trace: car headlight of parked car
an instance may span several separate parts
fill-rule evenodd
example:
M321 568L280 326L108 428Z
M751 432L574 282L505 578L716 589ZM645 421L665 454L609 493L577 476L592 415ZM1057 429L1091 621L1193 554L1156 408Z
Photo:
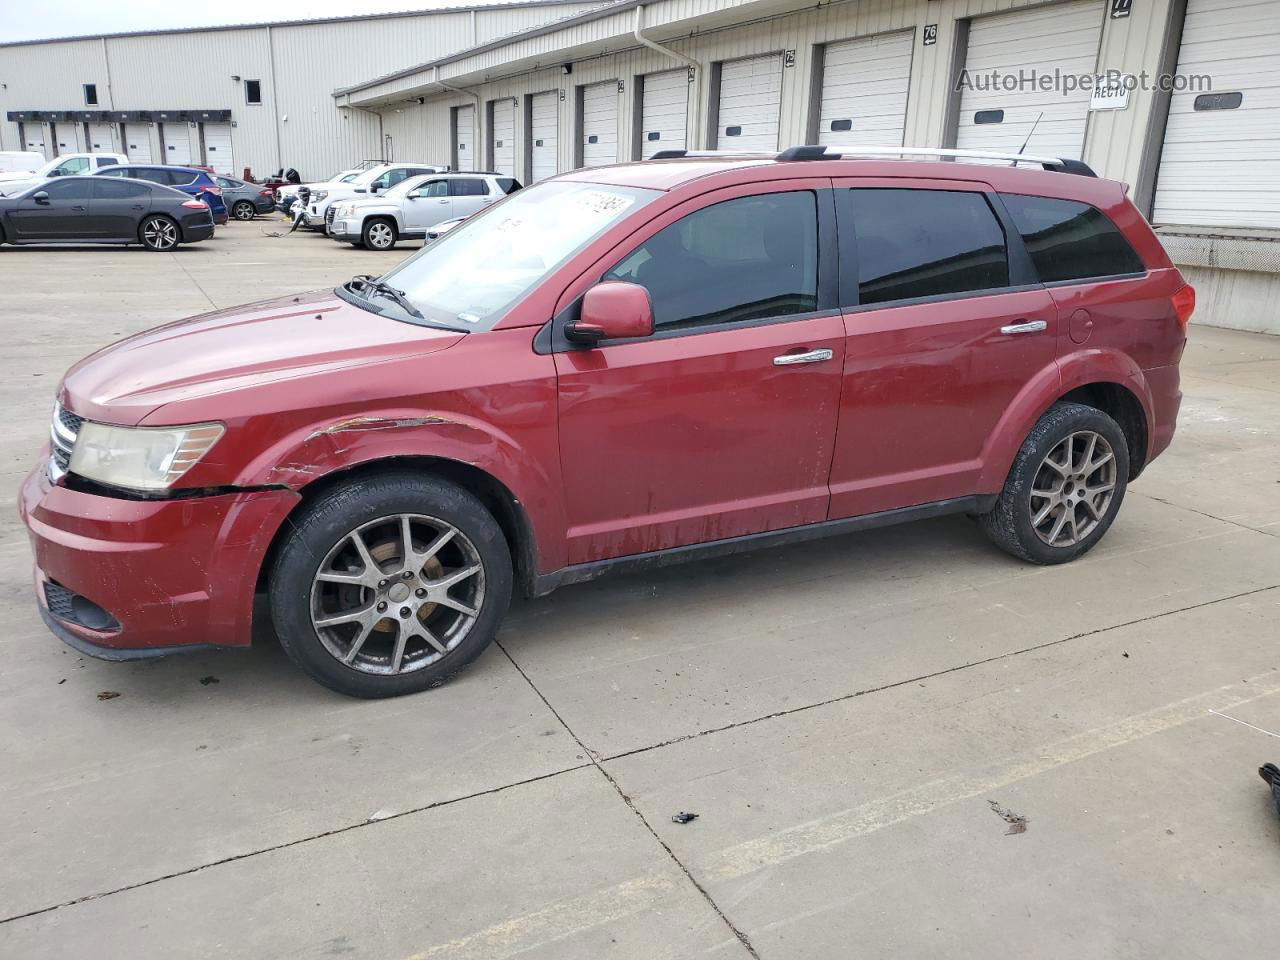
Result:
M107 485L148 491L168 489L206 454L225 432L221 423L207 423L184 426L155 428L131 428L84 421L77 435L69 466L70 471L84 478Z
M322 201L326 199L330 191L319 191L313 195L313 200L318 202Z

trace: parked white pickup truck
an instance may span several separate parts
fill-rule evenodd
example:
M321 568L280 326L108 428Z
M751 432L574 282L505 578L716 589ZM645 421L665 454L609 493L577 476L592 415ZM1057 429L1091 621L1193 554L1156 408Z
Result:
M60 156L48 161L33 172L20 172L0 173L0 196L13 196L23 192L36 184L53 177L88 174L99 168L128 162L128 158L122 154L106 153L74 153Z
M430 230L442 222L469 217L521 188L519 182L508 176L489 173L443 173L409 178L379 195L340 201L334 204L325 230L332 239L377 250L391 249L399 240L424 239Z
M323 230L326 224L326 213L330 206L339 201L359 196L371 196L385 191L411 177L444 172L448 167L416 163L397 162L380 164L363 170L358 176L348 181L318 185L311 193L305 217L305 224L312 229Z

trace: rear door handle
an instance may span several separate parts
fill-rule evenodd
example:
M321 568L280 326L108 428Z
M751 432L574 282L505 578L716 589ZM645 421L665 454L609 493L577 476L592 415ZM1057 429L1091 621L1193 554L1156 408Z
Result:
M773 364L780 366L813 363L825 361L832 359L834 354L831 349L823 348L801 353L784 354L773 358Z
M1047 322L1042 320L1023 322L1015 324L1003 326L999 329L1002 335L1015 335L1041 332L1047 330Z

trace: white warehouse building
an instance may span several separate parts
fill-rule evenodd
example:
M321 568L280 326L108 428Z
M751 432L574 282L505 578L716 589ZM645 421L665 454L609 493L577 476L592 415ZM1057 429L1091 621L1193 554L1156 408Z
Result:
M451 164L457 169L494 169L528 182L582 166L640 159L671 149L773 150L796 144L990 149L1082 159L1102 176L1123 180L1199 293L1198 321L1279 334L1280 272L1280 25L1273 0L617 0L607 4L523 3L390 16L0 46L0 149L15 149L36 131L46 152L105 139L100 120L75 122L74 110L224 110L217 121L190 115L188 156L209 159L210 123L229 138L236 169L251 164L256 172L291 165L314 177L369 157ZM165 138L166 119L148 118L150 157L181 158ZM1112 72L1123 81L1100 90L1074 80ZM83 84L94 78L109 100L85 104ZM261 105L248 103L242 85L258 79ZM132 140L130 121L108 119L125 139ZM1173 76L1174 89L1160 89L1160 78Z

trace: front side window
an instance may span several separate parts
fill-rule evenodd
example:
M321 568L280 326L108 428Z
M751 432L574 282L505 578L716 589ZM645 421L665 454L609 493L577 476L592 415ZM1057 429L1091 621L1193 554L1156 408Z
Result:
M557 268L615 223L631 215L662 194L657 190L557 180L520 191L450 231L390 271L381 279L404 292L423 316L422 322L465 331L486 330L500 319L506 310ZM389 301L379 300L379 308Z
M1144 265L1124 236L1105 214L1090 205L1076 201L1022 195L1000 194L1022 238L1043 283L1088 279L1145 272Z
M41 189L47 192L50 200L63 201L86 200L90 197L91 181L87 178L75 178L44 185Z
M1008 286L1010 280L1005 235L987 200L981 193L943 190L854 188L849 193L857 256L859 303L863 305L974 292Z
M818 222L816 196L810 191L765 194L724 201L690 214L657 233L610 270L603 279L635 282L650 291L656 330L666 330L792 315L816 310L818 282Z
M73 157L63 162L56 168L58 175L65 176L76 175L84 173L90 166L90 160L86 157Z
M488 194L487 184L480 178L458 178L449 181L449 195L454 196L484 196Z
M416 192L416 196L424 198L442 198L448 196L448 182L440 180L425 182Z

